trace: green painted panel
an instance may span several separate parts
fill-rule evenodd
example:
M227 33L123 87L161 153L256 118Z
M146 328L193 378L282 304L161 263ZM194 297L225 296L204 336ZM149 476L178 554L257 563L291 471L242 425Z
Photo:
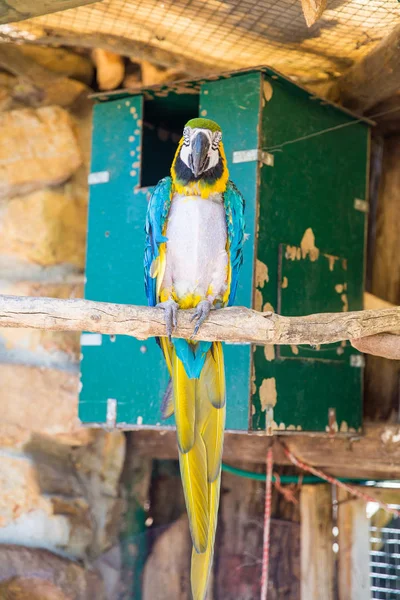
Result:
M282 244L300 246L310 228L316 246L323 254L345 258L347 288L346 293L349 310L361 309L363 296L365 214L354 209L354 199L366 199L368 140L368 127L362 123L356 123L346 114L306 95L294 94L283 81L266 77L266 87L273 97L264 105L262 123L262 148L274 156L274 167L261 167L260 198L260 213L257 258L268 267L269 280L260 289L262 306L268 303L277 311L280 292L287 316L328 311L336 296L325 287L334 285L334 279L329 283L329 270L321 280L319 272L311 273L308 258L282 265L282 269L295 269L285 290L281 289L280 250ZM264 379L276 378L277 402L274 413L276 422L313 431L326 431L328 408L335 408L339 425L343 420L350 428L358 429L361 424L362 392L362 369L350 365L351 357L358 353L347 345L339 361L334 362L314 360L310 351L302 361L282 358L288 351L275 352L275 360L267 361L262 347L254 350L257 391L253 398L253 428L265 429L265 413L261 408L260 394L264 401L266 386L260 391ZM306 284L311 294L300 288ZM332 355L336 348L325 351ZM314 356L318 358L322 355L315 351Z
M246 201L245 217L246 221L246 231L249 235L249 240L245 245L243 266L241 271L235 305L252 307L255 226L256 216L258 162L254 161L234 164L232 159L233 152L256 149L259 145L260 94L261 75L258 71L238 77L223 79L206 83L201 86L200 114L218 122L223 130L223 140L231 178L240 190ZM250 345L231 345L225 344L224 349L227 389L227 409L226 430L248 430L249 419L251 352Z
M290 245L281 245L279 255L278 303L277 302L278 313L285 315L298 316L320 312L322 306L324 306L324 312L340 312L347 309L347 260L343 257L334 257L325 253L315 251L309 256L303 248ZM346 361L341 343L337 343L313 348L309 346L277 346L277 356L281 358L287 357L297 359L305 358Z
M146 304L143 282L144 222L148 199L154 184L167 172L185 121L199 114L217 120L221 126L231 177L245 197L247 242L236 302L241 305L268 308L290 315L343 310L347 301L349 310L361 309L363 289L365 214L355 209L353 200L366 198L368 127L336 108L309 97L307 93L269 70L242 73L201 82L199 96L193 86L180 89L172 86L102 103L95 107L93 131L92 173L109 172L109 182L91 185L89 206L86 297L93 300ZM275 420L278 426L306 431L326 431L329 409L335 409L338 427L357 429L361 426L362 392L362 371L357 353L351 346L338 344L321 347L275 348L274 358L261 347L225 344L227 387L227 429L247 431L249 424L250 386L254 383L257 390L252 399L251 429L265 430L265 413L262 406L276 387ZM117 423L121 426L172 426L173 419L160 424L160 404L168 379L162 354L153 340L142 342L122 336L96 336L84 335L79 415L84 423L105 423L108 399L117 399ZM262 149L274 155L274 167L253 160L233 163L233 152ZM253 278L255 253L264 274L268 268L268 277L256 290ZM319 249L319 256L305 252L310 245Z
M109 182L91 185L88 227L88 242L85 297L92 300L137 304L146 304L143 281L144 222L147 204L147 190L138 189L140 178L142 102L141 95L125 100L96 105L94 112L91 173L109 171ZM103 334L100 345L82 346L81 378L82 386L80 397L79 417L84 422L105 422L107 402L109 398L117 400L117 423L156 425L160 420L159 406L168 381L167 372L161 353L153 340L143 342L124 336L109 337Z

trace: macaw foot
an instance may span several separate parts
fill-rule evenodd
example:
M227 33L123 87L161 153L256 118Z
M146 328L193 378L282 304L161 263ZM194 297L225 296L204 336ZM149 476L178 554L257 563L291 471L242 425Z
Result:
M162 308L165 312L165 318L166 332L170 343L173 329L177 327L177 318L178 304L174 301L170 299L164 302L158 303L155 307Z
M191 319L191 321L197 320L194 330L193 335L196 335L198 332L200 327L203 323L209 314L212 307L212 303L208 300L203 300L197 305L195 313Z

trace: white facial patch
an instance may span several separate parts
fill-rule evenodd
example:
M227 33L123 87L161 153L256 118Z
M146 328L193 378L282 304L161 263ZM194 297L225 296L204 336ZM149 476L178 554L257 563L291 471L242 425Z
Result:
M208 154L209 159L208 170L216 166L219 160L219 144L222 138L222 133L219 131L213 132L208 129L185 127L183 134L184 142L181 149L180 156L181 159L188 168L190 168L189 163L189 158L194 140L200 132L208 137L210 144L210 148Z

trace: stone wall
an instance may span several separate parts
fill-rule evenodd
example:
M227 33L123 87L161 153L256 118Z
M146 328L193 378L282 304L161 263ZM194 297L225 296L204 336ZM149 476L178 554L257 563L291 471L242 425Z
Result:
M0 527L0 597L13 599L97 599L114 597L109 575L105 583L102 579L102 558L109 555L118 540L122 506L119 481L125 458L125 438L122 432L109 433L81 428L77 418L79 334L3 328L0 332ZM63 50L20 48L16 67L0 72L0 293L70 298L82 296L86 230L87 180L90 153L91 103L86 97L93 69L89 58ZM31 65L26 74L17 71L22 65ZM29 82L29 72L39 75L33 84Z

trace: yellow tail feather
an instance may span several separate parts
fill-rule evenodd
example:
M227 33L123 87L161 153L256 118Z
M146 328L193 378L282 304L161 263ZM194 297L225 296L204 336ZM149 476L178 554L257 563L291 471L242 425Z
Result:
M207 465L208 481L213 482L219 474L222 457L226 409L225 406L225 379L222 349L222 344L218 342L213 344L213 351L208 353L205 364L197 384L196 393L196 400L197 404L196 411L201 435L205 443L207 455Z
M192 551L191 574L191 583L193 600L204 600L206 595L209 577L211 570L213 558L215 537L217 522L220 491L220 473L216 480L209 485L209 500L210 518L208 540L207 548L204 553L198 554L194 547Z
M175 416L178 444L181 453L186 453L193 447L195 439L195 388L196 380L189 379L184 368L183 364L177 356L174 349L172 357L172 374L174 402Z
M209 524L208 489L206 451L204 443L200 435L197 433L194 445L190 451L184 454L179 453L180 468L186 506L188 514L192 540L194 546L197 552L202 553L207 549Z
M225 379L222 346L219 342L215 342L207 354L206 360L199 379L189 379L182 363L173 350L171 359L175 414L178 440L181 475L193 544L191 579L194 600L204 600L212 564L220 491L221 466L225 417Z
M202 396L207 396L209 401L215 408L219 408L225 405L226 398L225 377L222 343L214 341L212 349L208 353L201 373L200 380L206 389L201 392Z

